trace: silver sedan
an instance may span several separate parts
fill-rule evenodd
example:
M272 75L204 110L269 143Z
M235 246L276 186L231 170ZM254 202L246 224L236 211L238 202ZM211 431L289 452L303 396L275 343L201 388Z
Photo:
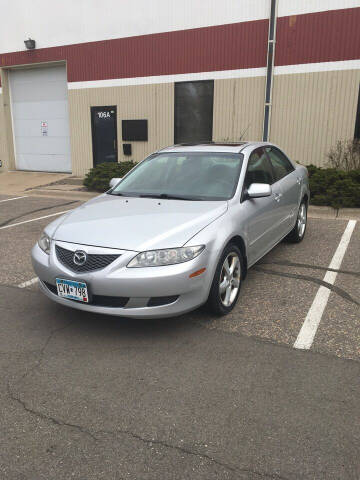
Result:
M110 190L57 219L47 226L31 252L34 269L40 280L40 289L51 299L63 305L92 312L138 318L169 317L187 312L205 304L217 315L228 314L236 304L247 270L284 238L298 243L305 237L309 191L307 168L293 162L277 147L269 143L244 142L235 144L176 145L156 152L141 162L122 179L112 179Z

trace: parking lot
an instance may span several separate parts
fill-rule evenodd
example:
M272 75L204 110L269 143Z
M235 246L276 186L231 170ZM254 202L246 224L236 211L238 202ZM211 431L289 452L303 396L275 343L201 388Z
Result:
M349 220L310 218L305 239L299 244L281 243L248 272L238 304L227 318L213 318L204 309L173 319L139 321L96 315L65 308L51 302L38 291L30 259L30 250L45 226L58 214L82 204L79 200L30 196L17 198L0 194L0 367L1 371L0 418L0 478L9 479L195 479L360 479L360 473L360 362L360 223L350 222L352 231L347 243L341 243L344 233L349 227ZM319 323L309 349L294 348L307 318L313 318L316 312ZM329 268L335 253L341 250L343 257L339 268ZM329 271L337 274L335 281L328 283ZM326 306L319 316L321 301Z

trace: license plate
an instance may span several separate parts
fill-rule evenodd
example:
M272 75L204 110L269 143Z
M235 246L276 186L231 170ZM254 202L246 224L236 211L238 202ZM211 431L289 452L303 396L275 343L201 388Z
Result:
M70 280L60 279L56 278L56 283L58 296L65 298L88 303L88 294L87 287L86 283L82 282L78 282Z

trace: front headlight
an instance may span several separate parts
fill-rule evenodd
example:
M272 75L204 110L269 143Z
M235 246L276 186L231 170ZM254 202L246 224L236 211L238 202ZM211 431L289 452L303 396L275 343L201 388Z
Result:
M44 232L43 232L40 237L38 241L38 244L41 249L47 254L49 255L50 251L50 237Z
M193 246L169 249L156 250L143 252L140 253L131 260L127 266L130 268L143 267L160 266L171 265L186 262L198 256L202 252L205 247L203 244L199 246Z

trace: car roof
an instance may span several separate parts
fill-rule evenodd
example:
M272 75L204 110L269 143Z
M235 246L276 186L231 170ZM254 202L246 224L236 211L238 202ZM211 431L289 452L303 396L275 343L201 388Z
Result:
M268 143L262 142L251 142L246 141L242 142L220 142L198 143L179 144L167 147L162 149L157 152L159 153L174 152L207 152L238 153L246 147L249 146L255 146L268 145Z

